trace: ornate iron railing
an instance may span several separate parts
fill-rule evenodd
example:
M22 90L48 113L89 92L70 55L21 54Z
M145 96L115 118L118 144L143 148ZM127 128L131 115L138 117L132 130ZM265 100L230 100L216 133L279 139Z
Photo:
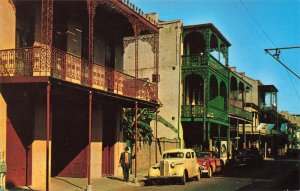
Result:
M44 47L31 47L27 48L23 48L6 50L0 50L0 76L50 76L54 78L102 90L107 91L126 96L153 102L157 102L157 85L134 77L121 72L96 63L90 66L88 61L79 57L55 48L47 49Z
M234 105L230 105L229 107L229 111L228 112L230 115L239 117L243 119L245 119L249 121L252 121L252 113L245 110L241 108Z
M182 66L185 67L196 67L201 65L205 65L204 58L204 56L198 55L183 55L182 58Z
M243 107L243 102L242 101L230 99L229 102L230 105L235 106L241 108Z
M202 55L183 55L182 58L182 67L194 67L205 66L209 66L215 70L222 75L226 77L228 77L228 71L224 65L222 64L216 59L211 55L209 57L209 61L207 61L208 59L206 56Z
M204 106L202 105L182 105L181 108L182 112L181 110L181 117L188 118L202 118L203 116Z
M227 111L221 110L218 108L216 108L210 105L207 109L207 118L211 118L223 121L226 121L227 123L228 119L228 113L226 112Z
M226 77L228 77L228 71L224 65L222 64L216 59L211 55L210 54L209 64L211 67L221 74Z

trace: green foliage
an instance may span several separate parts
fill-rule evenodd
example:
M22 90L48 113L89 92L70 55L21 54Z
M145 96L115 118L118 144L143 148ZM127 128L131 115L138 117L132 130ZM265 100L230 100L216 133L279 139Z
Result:
M143 108L138 110L137 120L138 126L138 137L149 144L151 144L153 135L153 131L150 125L151 121L155 121L156 119L156 115L148 109L147 108ZM126 139L131 141L132 142L136 141L135 140L135 109L128 108L124 108L123 111L122 126L124 133ZM170 123L162 117L158 115L158 122L162 123L163 124L167 127L171 129L176 133L178 133L178 130Z

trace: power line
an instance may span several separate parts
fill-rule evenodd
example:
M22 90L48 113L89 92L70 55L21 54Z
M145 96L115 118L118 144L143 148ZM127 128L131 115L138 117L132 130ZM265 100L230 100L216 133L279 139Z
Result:
M282 65L293 74L299 79L300 79L300 76L297 74L284 63L280 60L279 59L279 53L281 53L277 51L280 49L276 49L275 48L276 52L275 54L271 54L269 51L272 49L265 49L265 53L266 52L270 55Z
M241 5L243 6L247 13L252 19L264 34L272 44L275 48L276 46L275 44L269 36L260 25L254 17L250 12L242 0L240 0Z

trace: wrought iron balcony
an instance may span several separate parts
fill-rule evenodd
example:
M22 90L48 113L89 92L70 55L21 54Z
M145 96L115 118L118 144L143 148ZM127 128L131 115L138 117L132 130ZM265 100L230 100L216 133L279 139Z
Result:
M182 58L182 66L183 68L190 67L194 67L209 66L221 74L226 77L228 77L228 71L224 65L222 64L216 59L211 55L210 56L208 61L207 56L201 55L183 55Z
M186 118L202 118L203 116L203 105L182 105L181 108L181 117Z
M214 99L209 101L207 105L208 105L207 110L207 117L210 118L211 118L228 122L228 117L227 108L225 108L225 106L224 101L225 101L223 97L219 96L218 96Z
M47 76L66 81L82 85L101 90L108 91L121 95L153 102L157 102L157 85L141 79L136 79L134 77L113 69L94 63L91 67L87 60L81 58L66 52L54 48L46 50L46 47L31 47L27 48L23 48L6 50L0 50L0 76L4 77L27 76L35 77L38 76Z
M230 102L229 109L228 113L233 116L239 117L240 118L245 119L249 121L252 121L252 113L245 110L235 105L230 104L233 102Z

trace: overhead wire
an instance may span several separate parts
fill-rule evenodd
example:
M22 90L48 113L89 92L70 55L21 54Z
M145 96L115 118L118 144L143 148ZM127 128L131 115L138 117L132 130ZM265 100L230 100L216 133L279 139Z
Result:
M255 18L251 13L245 4L242 0L239 1L240 3L243 7L247 13L254 22L262 32L265 36L270 42L273 46L275 49L276 45L269 35L268 35L258 22ZM300 96L291 78L290 74L287 70L289 70L287 66L282 62L281 64L287 69L286 72L288 73L289 80L290 80L293 87L299 100L300 100ZM298 76L297 74L296 76ZM292 72L293 74L293 71Z

